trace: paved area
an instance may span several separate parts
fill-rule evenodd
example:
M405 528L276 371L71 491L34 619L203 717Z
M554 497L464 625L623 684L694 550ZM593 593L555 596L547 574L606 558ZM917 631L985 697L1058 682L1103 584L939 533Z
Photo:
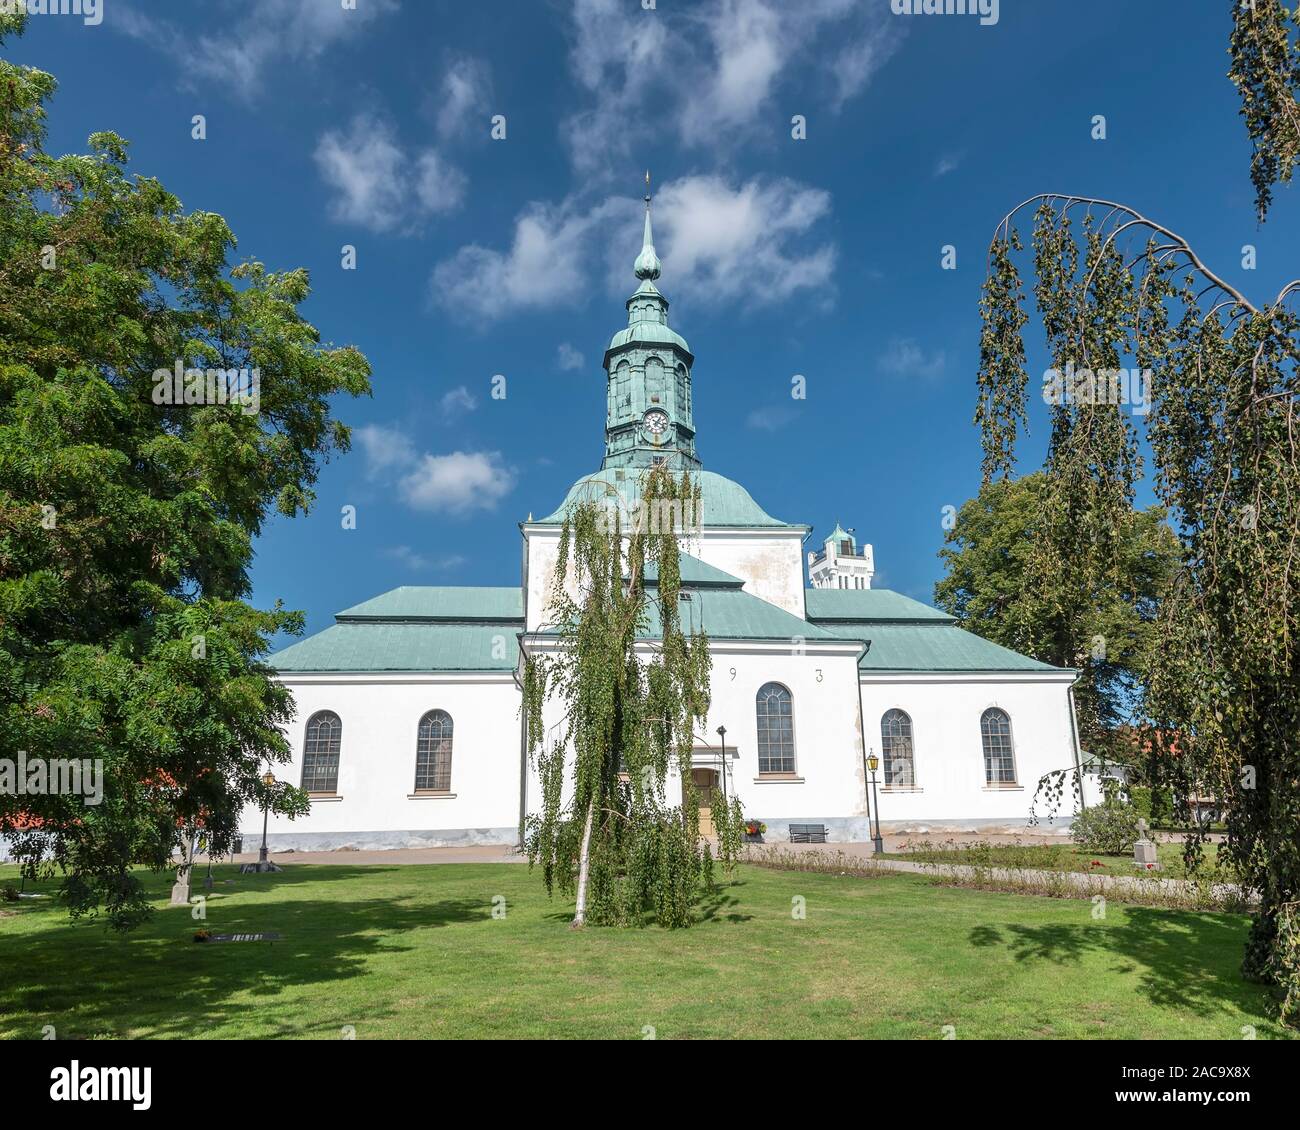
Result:
M871 859L870 845L848 844L830 845L779 845L782 854L811 850L871 860L869 869L920 874L940 874L966 879L979 878L982 874L995 881L1028 884L1032 891L1039 888L1050 893L1063 881L1086 895L1115 889L1147 894L1154 888L1173 893L1186 892L1199 886L1196 882L1150 874L1119 875L1081 872L1068 872L996 867L980 869L965 864L925 863L891 859ZM1210 887L1213 897L1225 902L1241 897L1241 888L1234 884L1218 883Z
M306 852L271 852L270 857L276 864L286 866L295 864L360 865L444 864L449 863L527 863L526 856L519 854L513 845L496 844L458 847L378 850L363 851L353 850ZM236 863L256 862L259 852L253 851L234 856ZM195 854L196 865L208 862L205 855ZM219 862L231 862L227 858Z
M271 858L279 865L306 864L348 865L352 866L460 863L521 863L527 861L512 844L489 844L470 846L373 850L347 850L304 852L271 852ZM901 852L907 844L927 840L935 844L987 842L997 844L1062 844L1070 842L1068 837L1058 834L957 832L941 829L926 833L885 834L883 841L886 853ZM841 852L855 858L869 858L873 853L872 843L791 844L774 840L769 846L791 851L820 851ZM259 855L254 849L236 856L235 863L255 862ZM1183 838L1180 834L1157 834L1156 839L1178 841ZM196 863L206 865L206 855L196 854ZM922 865L906 864L904 869ZM1222 836L1215 835L1210 839L1221 840Z

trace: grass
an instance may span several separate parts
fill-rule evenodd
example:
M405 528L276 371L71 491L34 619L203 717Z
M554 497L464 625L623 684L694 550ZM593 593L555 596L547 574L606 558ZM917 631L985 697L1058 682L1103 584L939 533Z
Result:
M273 876L239 876L233 867L218 867L204 923L167 904L170 875L149 876L157 912L140 930L119 937L96 922L70 923L55 899L0 904L0 1037L39 1039L46 1024L61 1038L338 1038L349 1024L358 1038L471 1037L623 1038L800 1037L941 1038L945 1024L960 1038L1239 1038L1247 1025L1261 1038L1281 1037L1267 990L1242 982L1238 970L1248 924L1244 916L1112 906L1096 921L1091 903L941 887L919 876L847 877L744 868L700 908L700 923L686 931L569 929L570 903L547 900L539 878L522 865L292 866ZM192 934L200 925L219 933L278 931L276 943L194 944ZM493 897L505 897L506 917L493 918ZM796 899L805 899L806 918L792 917ZM0 866L0 886L15 870Z
M1030 869L1052 870L1134 876L1142 873L1133 863L1132 854L1116 855L1099 854L1073 844L961 843L951 840L940 843L925 840L905 843L902 851L884 854L883 858L910 860L914 862L933 862ZM1188 873L1183 859L1183 844L1176 842L1158 842L1157 859L1161 866L1156 874L1163 878L1186 878ZM1204 847L1202 874L1210 875L1216 865L1218 844L1208 842ZM1225 881L1234 881L1230 875L1218 877Z

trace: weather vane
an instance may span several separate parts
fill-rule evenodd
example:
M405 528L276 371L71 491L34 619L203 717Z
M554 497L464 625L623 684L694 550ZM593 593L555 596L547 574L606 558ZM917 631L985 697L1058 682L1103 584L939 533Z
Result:
M651 194L650 190L651 184L651 177L650 172L647 168L645 175L646 194L645 198L647 202L651 199Z

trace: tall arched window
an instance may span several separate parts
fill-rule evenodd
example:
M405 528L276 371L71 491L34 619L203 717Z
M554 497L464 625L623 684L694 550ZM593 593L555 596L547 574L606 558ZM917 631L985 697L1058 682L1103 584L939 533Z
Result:
M452 717L446 712L440 709L427 712L421 720L418 728L415 792L430 791L445 792L450 790L453 730Z
M330 711L320 711L313 715L307 722L304 746L302 781L301 787L306 793L332 794L337 792L341 739L341 722L338 716Z
M987 785L1016 784L1016 776L1010 720L1006 712L998 708L989 708L983 714L981 720L981 732Z
M912 723L908 714L899 709L891 709L884 714L881 721L882 739L882 755L886 787L911 787L915 785L915 773Z
M785 686L777 683L768 683L761 687L756 698L758 764L760 773L795 773L795 756L791 694Z

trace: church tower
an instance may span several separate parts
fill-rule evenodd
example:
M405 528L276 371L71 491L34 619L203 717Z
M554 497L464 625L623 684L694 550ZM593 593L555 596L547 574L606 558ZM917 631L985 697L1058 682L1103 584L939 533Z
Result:
M601 468L642 468L666 462L672 469L698 471L691 389L691 368L695 359L685 339L668 327L668 301L655 285L662 268L654 248L651 225L651 196L646 192L643 246L633 267L640 286L626 302L629 326L615 334L604 355L603 366L607 375L607 412L605 453Z
M821 553L808 552L809 580L813 588L870 589L874 570L873 547L869 544L858 547L853 532L844 530L838 523L825 542Z

